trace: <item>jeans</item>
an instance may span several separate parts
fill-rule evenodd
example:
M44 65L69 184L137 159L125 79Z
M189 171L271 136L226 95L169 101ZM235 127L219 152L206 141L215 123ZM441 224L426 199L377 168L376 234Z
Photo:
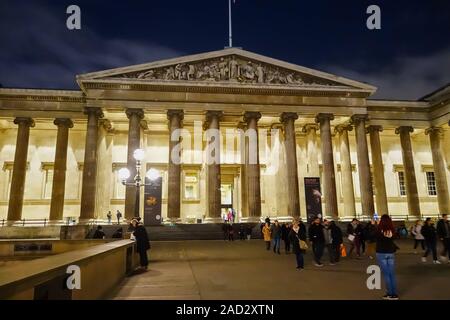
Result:
M425 246L424 242L426 242L422 239L415 239L414 242L414 248L415 250L420 242L422 249L423 250L425 250Z
M449 258L450 260L450 238L445 238L442 240L443 246L443 250L441 255L445 257L447 252Z
M320 242L313 242L312 247L314 255L314 258L317 264L321 264L321 261L320 261L323 255L324 247L324 243Z
M436 241L431 241L427 240L426 243L426 250L423 257L427 257L430 252L432 252L434 262L435 261L437 260L437 250Z
M140 266L143 267L147 267L149 263L148 261L147 250L141 250L140 252L139 250L140 262Z
M304 260L303 253L301 252L299 252L295 254L296 256L297 268L302 268L303 270L304 266Z
M280 252L281 238L279 237L277 237L273 239L273 250L274 252L278 252L278 253Z
M395 255L392 253L376 253L377 259L383 275L385 281L387 292L389 296L397 295L397 289L395 271Z

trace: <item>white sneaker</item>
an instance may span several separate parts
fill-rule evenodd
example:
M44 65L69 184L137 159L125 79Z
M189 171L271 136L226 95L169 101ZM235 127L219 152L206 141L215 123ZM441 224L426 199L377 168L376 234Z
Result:
M437 260L433 261L434 264L441 264L441 262Z
M421 261L425 263L426 261L427 263L427 261L426 257L422 257L421 260Z

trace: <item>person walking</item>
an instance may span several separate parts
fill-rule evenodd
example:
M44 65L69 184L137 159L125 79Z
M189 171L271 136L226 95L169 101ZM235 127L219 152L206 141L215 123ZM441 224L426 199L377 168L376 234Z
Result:
M225 221L222 226L223 235L224 237L224 241L228 240L229 237L228 232L229 230L228 225Z
M366 243L367 245L367 249L366 253L369 259L374 259L376 252L376 242L377 224L376 220L372 219L366 226L364 230Z
M395 231L391 218L386 213L381 217L376 234L376 254L377 260L384 278L387 292L382 298L389 300L398 300L397 284L395 270L395 253L398 248L394 242L393 238Z
M105 239L105 236L106 238L104 231L103 233L103 229L101 225L99 225L94 233L93 238L94 239Z
M263 236L264 240L266 243L266 249L269 250L270 250L271 238L271 230L269 225L270 224L266 222L263 228L262 229Z
M354 249L356 249L356 254L358 258L360 256L360 252L359 239L358 239L356 231L358 226L358 220L355 218L353 218L352 222L348 224L347 229L347 234L350 245L351 246L347 257L351 257Z
M411 234L413 235L414 239L414 254L417 254L417 249L419 242L423 251L425 250L425 242L424 237L421 232L422 226L422 221L418 220L414 223L416 224L412 227L411 228Z
M331 231L331 238L332 240L331 245L331 249L334 253L334 263L335 263L339 262L341 254L341 246L343 243L343 239L342 230L336 224L334 221L330 221L329 227Z
M276 253L280 254L281 235L282 235L281 227L278 221L279 220L275 220L273 225L271 227L271 235L273 242L273 252Z
M437 234L443 246L443 250L441 253L441 260L445 260L448 255L448 261L446 262L450 263L450 225L448 220L448 216L447 214L443 214L441 219L438 221L437 226Z
M228 240L230 241L234 241L234 229L232 223L229 223L228 226Z
M142 223L141 223L136 219L132 219L131 223L134 229L133 234L136 244L137 252L139 253L140 261L140 266L142 270L147 270L148 266L148 260L147 251L151 248L149 239L148 234L145 228Z
M306 245L307 238L306 233L306 229L302 223L300 223L296 220L295 220L291 229L289 232L288 237L290 240L291 245L292 243L292 249L296 257L296 262L298 271L299 270L303 270L304 268L304 258L303 256L306 250L306 249L300 247L300 241L303 241ZM303 225L303 228L300 226Z
M246 228L246 236L247 240L251 240L252 228L249 224Z
M291 244L289 235L291 230L291 226L287 223L286 223L281 226L282 237L283 242L284 240L285 248L285 253L288 254L290 253Z
M309 239L311 242L314 255L315 262L315 266L320 267L322 267L321 259L323 254L325 242L324 233L323 229L324 229L323 225L321 223L321 219L317 217L316 217L311 225L310 224L309 231Z
M120 219L122 218L122 214L118 209L116 214L117 220L117 224L120 224Z
M110 212L109 210L107 214L108 224L111 224L112 216L111 210Z
M433 257L433 263L436 264L441 264L441 263L437 258L437 232L435 227L431 218L426 218L424 226L421 228L421 232L424 237L426 245L426 250L422 258L422 262L426 263L428 254L431 252Z
M246 237L244 225L242 224L240 224L239 229L239 239L241 240L245 240Z
M324 247L327 249L329 257L330 265L335 265L336 263L336 250L334 249L332 236L332 232L330 224L330 221L326 220L324 220L323 228L324 240Z

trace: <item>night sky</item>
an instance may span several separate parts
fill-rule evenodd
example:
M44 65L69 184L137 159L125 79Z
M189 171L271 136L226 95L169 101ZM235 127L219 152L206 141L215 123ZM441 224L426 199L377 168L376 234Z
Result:
M450 0L391 0L387 1L339 0L330 1L318 0L237 0L233 7L233 45L256 53L372 84L379 88L375 98L398 99L417 99L450 82ZM76 89L75 75L83 73L147 62L184 55L219 50L228 45L228 0L154 0L102 1L98 0L80 1L40 1L0 0L0 82L2 87ZM73 31L66 29L66 8L72 4L80 5L82 29ZM371 3L381 6L381 30L367 30L366 25L366 9Z

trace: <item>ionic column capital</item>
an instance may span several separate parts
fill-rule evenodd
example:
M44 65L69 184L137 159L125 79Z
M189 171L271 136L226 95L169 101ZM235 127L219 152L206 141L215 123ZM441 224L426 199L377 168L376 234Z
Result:
M85 107L84 110L84 114L88 115L93 114L98 118L103 118L104 115L101 109L102 108L94 107Z
M112 122L108 119L100 119L99 121L99 125L102 126L105 131L109 133L113 133L114 131L114 127Z
M399 134L407 132L407 133L411 133L414 132L414 128L411 126L400 126L395 129L395 134Z
M23 124L29 127L34 127L35 125L35 123L33 119L32 118L24 117L16 117L14 120L14 124L20 125L18 124Z
M368 120L368 115L366 114L355 114L351 116L351 123L357 125Z
M444 130L440 127L433 126L431 127L430 127L426 129L425 130L425 134L427 135L435 133L439 135L439 136L442 135L443 131Z
M178 117L180 121L184 119L184 111L181 109L169 109L167 112L167 119L170 120L174 117Z
M383 131L383 127L380 125L371 125L367 127L367 133L374 132L381 132Z
M139 119L143 119L144 117L144 113L142 109L128 108L127 108L125 112L127 116L128 119L130 119L133 115L138 117Z
M320 113L316 115L315 120L316 123L321 123L325 121L329 121L334 120L334 114L330 113Z
M353 129L353 127L349 124L342 124L335 126L334 131L335 129L335 133L337 133L341 134L345 131L352 131Z
M54 121L54 125L55 125L59 127L73 128L73 123L71 119L67 118L56 118Z
M298 119L298 114L293 112L283 112L280 116L280 122L284 123L288 120L292 120L294 121Z
M208 123L212 118L218 118L219 122L223 117L223 112L221 111L212 110L208 110L205 115L205 119Z
M261 117L262 116L260 112L254 112L248 111L244 113L244 121L248 122L250 119L254 119L254 120L258 121Z

